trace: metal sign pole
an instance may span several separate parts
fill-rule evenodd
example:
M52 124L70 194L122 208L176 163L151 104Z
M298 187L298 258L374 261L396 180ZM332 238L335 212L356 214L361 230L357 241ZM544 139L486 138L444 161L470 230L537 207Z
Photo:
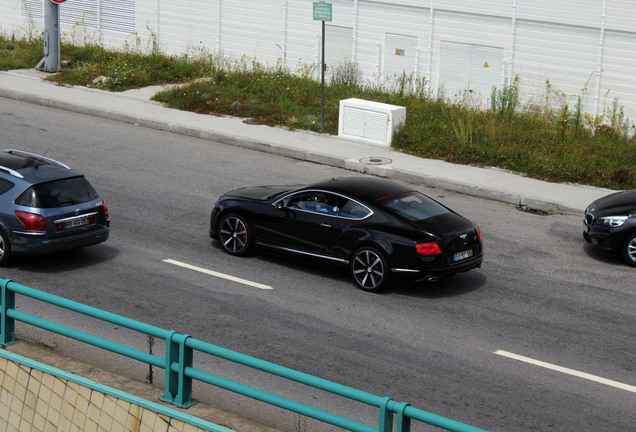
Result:
M321 86L321 131L324 132L324 110L325 88L325 73L326 69L325 60L325 21L322 21L322 66L321 71L322 69Z
M52 1L45 1L44 9L45 17L45 29L43 37L43 45L44 56L36 68L48 72L56 72L60 70L60 43L59 38L60 34L59 3Z
M314 21L322 21L322 46L321 75L321 131L324 132L324 110L325 88L325 73L326 69L325 60L325 22L327 21L331 22L332 18L332 5L323 1L313 2L313 17Z

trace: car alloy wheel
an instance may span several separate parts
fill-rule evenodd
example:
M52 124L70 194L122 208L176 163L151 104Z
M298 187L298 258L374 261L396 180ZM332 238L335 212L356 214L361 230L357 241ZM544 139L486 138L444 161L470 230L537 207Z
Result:
M351 272L353 278L357 286L365 291L376 292L383 290L389 285L390 279L390 270L386 259L383 254L376 249L371 247L362 247L355 252L350 264Z
M631 233L627 238L624 243L622 250L622 254L625 261L630 265L636 267L636 233Z
M10 258L10 244L6 235L1 229L0 232L0 266L6 265Z
M225 251L230 254L240 256L247 254L250 250L252 241L251 236L251 231L248 224L241 215L231 214L223 217L219 225L219 238Z

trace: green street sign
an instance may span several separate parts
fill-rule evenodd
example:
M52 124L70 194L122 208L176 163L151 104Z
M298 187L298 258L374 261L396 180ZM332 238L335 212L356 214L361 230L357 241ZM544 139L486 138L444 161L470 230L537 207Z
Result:
M323 21L332 22L332 4L323 1L318 2L313 2L313 20L318 21Z

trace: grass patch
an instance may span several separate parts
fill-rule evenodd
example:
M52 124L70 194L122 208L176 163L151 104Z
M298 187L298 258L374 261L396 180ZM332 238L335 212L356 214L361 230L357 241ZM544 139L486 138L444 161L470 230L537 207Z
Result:
M324 113L324 133L337 134L339 100L353 97L407 107L407 123L394 134L393 147L420 157L439 159L454 163L497 167L545 180L576 183L616 189L636 189L636 144L630 124L617 100L601 115L594 118L581 110L583 94L573 108L562 102L559 109L552 109L549 97L558 94L547 82L545 106L520 106L516 81L492 92L490 109L477 109L468 103L456 103L426 94L423 83L415 83L405 76L400 78L396 91L392 92L361 84L361 74L356 64L347 63L334 67L325 90ZM168 56L152 50L147 53L127 50L113 51L94 44L75 45L63 43L61 47L62 70L48 78L54 81L76 85L96 86L113 92L153 85L176 83L186 84L160 93L154 99L174 108L210 115L228 115L249 118L262 124L321 132L321 84L311 77L313 67L302 67L294 71L277 65L266 67L246 57L232 61L199 51L196 55ZM38 39L20 40L0 36L0 70L34 68L42 56L42 41Z

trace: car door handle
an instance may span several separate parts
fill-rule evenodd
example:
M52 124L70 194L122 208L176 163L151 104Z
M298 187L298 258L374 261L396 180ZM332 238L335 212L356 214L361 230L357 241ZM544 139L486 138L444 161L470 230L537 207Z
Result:
M320 226L328 228L331 228L331 225L327 223L321 223Z

